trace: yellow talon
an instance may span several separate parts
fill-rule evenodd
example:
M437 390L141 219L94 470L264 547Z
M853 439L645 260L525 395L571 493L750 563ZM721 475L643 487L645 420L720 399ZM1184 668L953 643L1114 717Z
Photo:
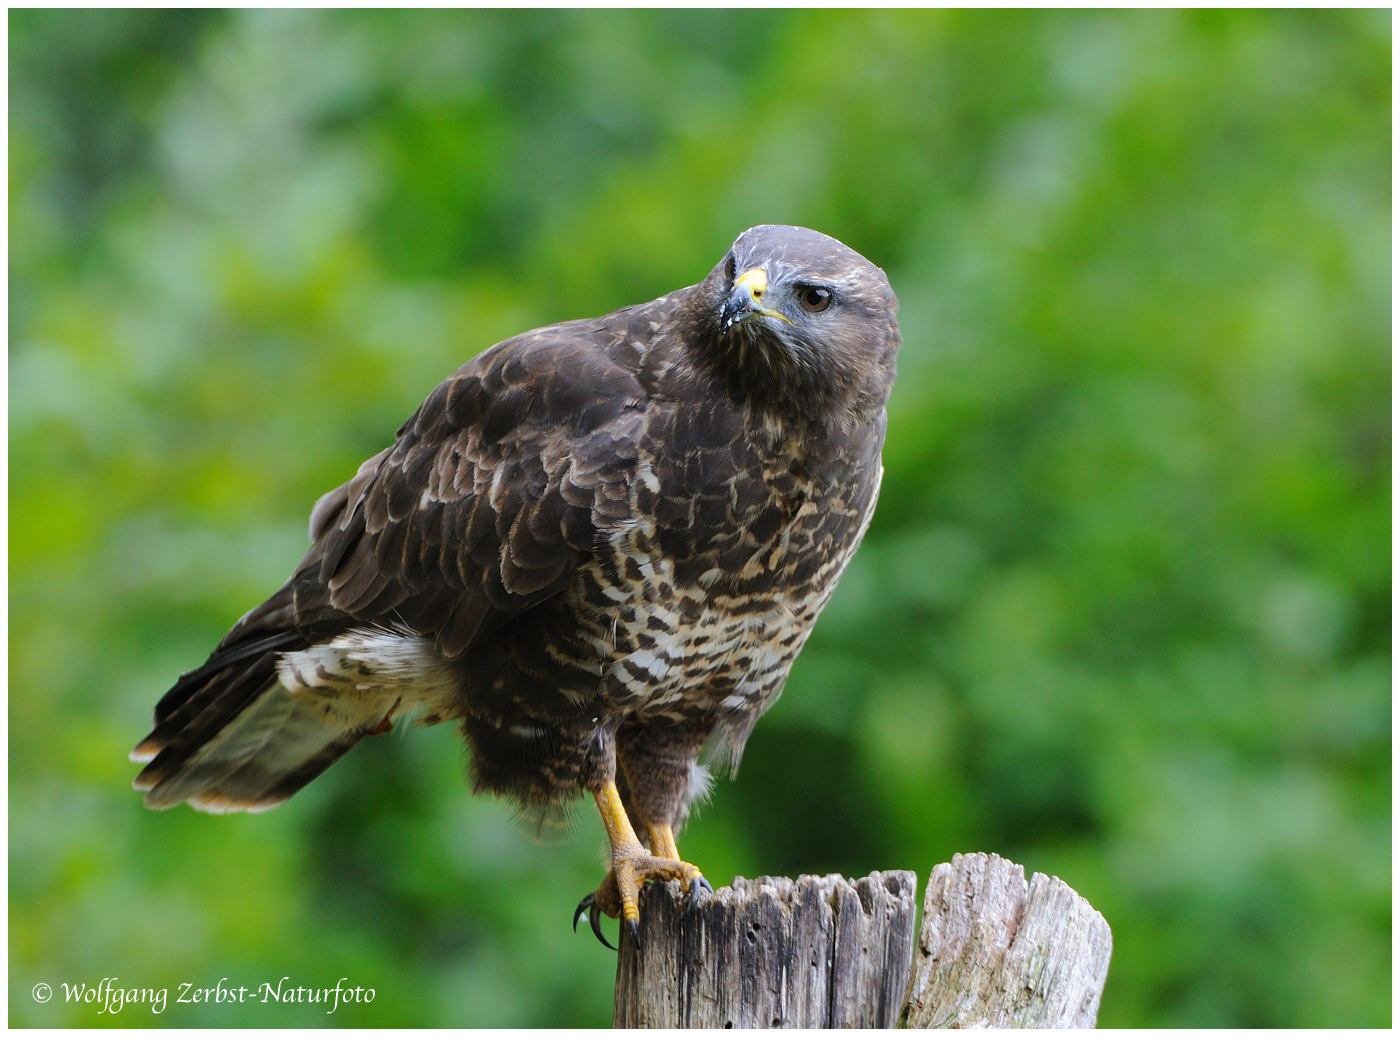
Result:
M646 824L650 853L643 847L628 817L615 783L609 782L594 797L610 842L612 866L595 893L584 901L587 907L612 917L620 917L624 925L636 933L639 920L638 894L645 881L676 879L691 889L693 895L710 888L698 867L681 859L669 824Z

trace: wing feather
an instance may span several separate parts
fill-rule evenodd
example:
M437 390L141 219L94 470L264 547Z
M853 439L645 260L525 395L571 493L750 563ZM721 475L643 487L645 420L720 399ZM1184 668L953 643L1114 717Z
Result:
M399 431L393 445L365 461L351 480L318 499L309 520L312 546L292 577L273 597L239 621L201 668L185 675L158 705L154 729L132 754L147 764L136 782L152 805L165 806L184 800L210 810L266 808L295 791L374 729L372 724L320 731L304 708L292 709L275 670L278 658L361 626L383 627L432 638L449 660L566 586L604 527L625 516L643 390L634 376L604 354L599 322L576 322L522 335L490 349L440 384Z
M307 586L299 587L299 610L327 604L355 621L399 621L404 602L413 602L414 632L443 636L443 649L464 650L469 631L491 623L441 590L449 587L460 597L482 596L490 610L508 619L560 590L592 543L596 528L625 519L629 508L627 482L636 457L636 424L627 415L639 408L645 393L634 376L596 349L586 326L563 325L510 340L469 363L436 389L402 428L394 445L365 464L350 483L322 499L313 526L322 535L312 549L325 590L323 603L314 601Z

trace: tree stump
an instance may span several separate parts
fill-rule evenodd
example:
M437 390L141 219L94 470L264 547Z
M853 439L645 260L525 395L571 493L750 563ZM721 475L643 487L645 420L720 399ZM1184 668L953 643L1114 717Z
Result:
M924 898L923 919L914 957L909 1000L900 1023L909 1027L1088 1028L1094 1027L1111 953L1111 931L1101 914L1060 879L1036 873L1028 884L1021 866L993 854L955 855L952 862L934 867Z
M906 989L915 914L915 877L911 871L876 873L854 882L834 875L822 877L736 879L692 911L678 883L653 883L642 892L640 949L630 938L622 938L617 977L614 1026L637 1028L819 1028L894 1027Z
M1112 936L1102 916L1060 880L1036 873L1027 884L1022 867L991 854L968 854L933 869L924 901L924 916L917 944L911 947L915 910L915 875L906 871L877 872L855 882L838 876L737 879L693 909L678 883L651 883L642 892L640 947L624 934L618 963L614 1016L615 1027L690 1028L1042 1027L1093 1027L1107 971Z

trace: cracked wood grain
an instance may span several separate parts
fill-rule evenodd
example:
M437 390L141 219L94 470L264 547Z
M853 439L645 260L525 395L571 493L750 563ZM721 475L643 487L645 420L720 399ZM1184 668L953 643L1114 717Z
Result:
M967 854L933 868L924 899L922 923L911 972L910 996L900 1023L908 1027L1087 1028L1094 1027L1112 949L1111 931L1102 915L1060 879L1036 873L1028 884L1021 866L992 854Z
M633 1028L828 1028L911 1027L1088 1028L1095 1024L1113 941L1106 921L1088 902L1058 878L1035 873L1028 883L1021 866L992 854L966 854L933 868L926 892L918 941L914 945L915 875L905 871L878 872L859 880L823 877L737 879L692 910L678 883L652 883L642 893L641 947L624 938L617 973L614 1025Z
M852 881L834 875L822 877L736 879L692 912L677 883L652 883L642 894L641 948L624 938L618 964L614 1021L617 1027L714 1028L854 1028L895 1026L906 988L916 906L914 873L892 870Z

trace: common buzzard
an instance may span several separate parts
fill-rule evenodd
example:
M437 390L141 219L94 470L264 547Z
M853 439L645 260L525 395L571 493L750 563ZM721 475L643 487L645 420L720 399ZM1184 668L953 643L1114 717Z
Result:
M484 351L437 387L386 448L315 505L310 518L311 547L286 584L237 622L203 665L182 676L155 707L154 728L130 755L145 766L133 784L156 809L184 802L208 812L261 811L282 803L361 740L409 717L424 725L454 720L470 745L473 785L535 810L561 806L584 789L596 800L611 846L611 869L575 914L620 916L636 934L638 890L647 879L680 879L697 895L708 887L698 868L680 858L673 834L709 780L699 755L733 767L758 717L770 706L871 519L882 470L880 458L899 336L894 295L882 270L831 237L800 227L765 225L746 230L704 280L647 303L527 332Z

